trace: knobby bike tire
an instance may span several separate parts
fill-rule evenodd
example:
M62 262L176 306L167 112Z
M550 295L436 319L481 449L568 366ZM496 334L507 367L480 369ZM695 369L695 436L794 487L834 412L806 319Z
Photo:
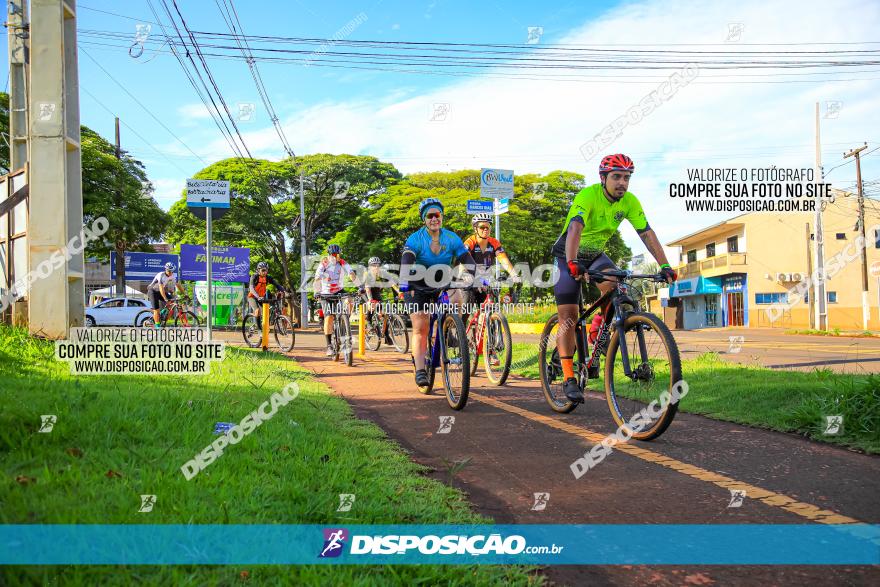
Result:
M444 342L441 346L442 355L441 362L448 405L454 410L460 410L465 407L468 399L470 378L469 347L464 325L460 315L456 314L447 314L443 320L441 334ZM461 375L461 381L456 391L452 378L459 371ZM454 356L456 351L459 356Z
M553 329L559 324L558 314L553 314L545 324L539 343L539 368L543 394L548 404L552 410L558 413L569 413L575 409L578 404L567 399L562 390L563 377L556 341L559 332L554 334Z
M246 344L251 348L255 348L259 347L261 343L262 333L261 323L254 314L248 313L242 321L242 335Z
M340 341L341 347L339 351L346 365L351 367L353 364L353 346L351 336L350 322L348 316L344 314L340 314L335 318L340 326Z
M647 441L659 437L669 426L673 420L678 408L678 401L669 402L656 421L649 428L638 431L631 430L627 423L628 419L615 407L617 397L615 393L615 365L618 361L619 339L619 331L614 329L608 344L605 367L605 391L609 409L618 427L626 426L632 433L632 437L638 440ZM653 314L640 312L628 315L624 323L625 332L629 332L640 326L647 326L654 330L664 345L668 363L669 377L668 384L663 384L661 388L671 394L676 383L680 382L682 378L680 356L678 348L674 338L666 325ZM627 343L631 367L634 363L633 358L640 349L631 349Z
M505 316L498 312L492 312L486 321L485 332L483 339L483 353L485 370L489 381L494 385L504 385L510 373L512 357L512 338L509 325ZM495 341L490 333L493 323L499 331L494 335L500 339ZM492 356L498 357L499 365L491 365ZM502 348L497 348L499 341Z
M377 351L380 349L382 340L381 327L381 317L378 316L378 312L374 311L371 316L370 320L365 321L366 332L365 333L365 340L366 348L371 351Z
M295 344L295 333L291 321L287 316L281 315L276 317L274 324L274 336L279 349L283 352L288 352L292 350Z
M402 317L396 314L391 314L389 317L388 328L393 345L398 352L404 354L408 352L409 348L409 337L407 327Z

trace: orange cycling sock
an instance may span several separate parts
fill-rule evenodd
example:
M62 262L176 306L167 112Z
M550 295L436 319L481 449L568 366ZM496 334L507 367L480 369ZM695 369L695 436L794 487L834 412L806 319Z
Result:
M560 357L562 367L564 376L566 379L575 377L573 367L573 357L569 356L570 357Z

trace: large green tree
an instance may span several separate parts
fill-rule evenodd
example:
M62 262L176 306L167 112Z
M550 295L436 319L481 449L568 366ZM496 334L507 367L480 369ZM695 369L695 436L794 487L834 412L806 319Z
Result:
M124 273L124 252L129 251L150 251L150 243L160 239L168 223L168 217L152 197L153 188L147 177L143 164L123 150L117 155L115 147L97 133L83 126L81 132L83 219L86 224L102 216L108 219L109 229L102 240L93 241L86 251L86 255L108 260L111 249L116 251L117 286L121 286Z
M201 179L229 180L233 195L229 213L214 224L215 243L251 247L253 260L268 260L273 272L280 275L287 286L298 286L301 271L299 238L301 221L305 227L307 253L319 252L331 237L358 220L370 197L381 192L400 178L400 174L392 165L367 156L315 154L274 162L263 160L226 159L204 169L194 176ZM168 234L170 242L178 243L205 243L204 222L196 219L186 210L185 200L173 204L170 212L172 221ZM304 217L300 214L299 191L301 175L303 179Z

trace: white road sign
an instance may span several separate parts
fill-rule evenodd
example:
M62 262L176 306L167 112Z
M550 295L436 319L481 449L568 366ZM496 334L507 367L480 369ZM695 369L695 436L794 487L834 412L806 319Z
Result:
M512 198L514 194L513 190L514 184L514 171L510 170L482 168L480 177L481 181L480 190L480 197L501 199L502 198Z
M209 180L187 179L187 205L191 207L230 208L230 185L229 181L221 180Z

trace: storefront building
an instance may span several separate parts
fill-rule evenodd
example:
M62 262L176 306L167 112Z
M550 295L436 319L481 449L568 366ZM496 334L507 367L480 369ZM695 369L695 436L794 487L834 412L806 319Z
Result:
M667 322L679 328L742 327L811 328L815 320L816 310L810 311L809 301L815 291L810 287L807 294L795 295L796 288L811 281L810 274L815 268L814 213L752 213L738 216L668 243L669 247L678 247L679 263L675 268L681 280L669 289L665 314L676 314ZM836 199L827 205L823 218L824 254L826 267L834 267L834 274L825 282L828 329L862 330L861 258L857 243L858 206L856 196L832 189ZM880 330L880 207L868 200L865 207L866 254L869 271L869 330ZM852 260L839 262L844 256Z

